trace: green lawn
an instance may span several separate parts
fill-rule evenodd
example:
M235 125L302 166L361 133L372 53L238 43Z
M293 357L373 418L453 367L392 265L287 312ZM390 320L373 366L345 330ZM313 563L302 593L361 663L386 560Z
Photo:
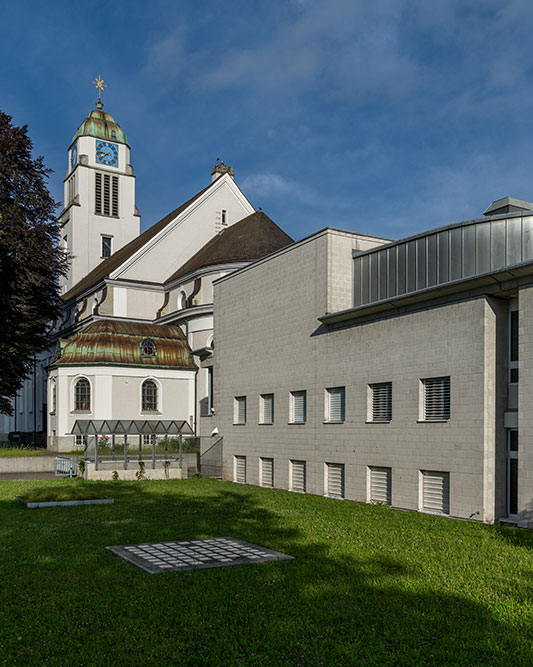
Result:
M111 505L27 510L13 499L44 482L0 482L0 664L115 665L333 665L531 665L533 616L533 533L508 528L492 527L366 505L200 479L178 481L110 483L63 480L48 485L82 485L117 500ZM182 573L147 574L105 550L104 546L229 535L293 555L295 560Z
M25 446L3 447L0 446L0 457L22 457L39 456L43 455L44 448L33 448L30 446Z

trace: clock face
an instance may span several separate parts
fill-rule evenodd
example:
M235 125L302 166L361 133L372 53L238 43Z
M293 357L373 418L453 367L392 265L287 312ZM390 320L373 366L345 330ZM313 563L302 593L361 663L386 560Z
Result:
M118 145L112 142L98 141L96 143L96 163L109 166L118 167Z
M75 143L71 150L70 158L71 166L71 171L76 166L77 162L77 146Z

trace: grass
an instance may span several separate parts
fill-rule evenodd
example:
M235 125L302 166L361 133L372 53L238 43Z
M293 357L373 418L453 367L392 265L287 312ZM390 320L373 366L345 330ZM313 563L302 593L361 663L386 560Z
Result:
M36 482L2 482L0 486L0 598L3 602L0 629L0 664L149 665L342 665L530 665L533 660L531 628L533 624L533 533L514 529L463 522L385 508L201 479L112 483L60 480L46 486L87 488L102 496L115 496L117 504L60 508L29 512L13 500L39 486ZM104 550L104 546L229 535L293 555L297 560L179 573L149 575Z
M21 457L42 456L44 451L47 451L43 448L33 448L30 446L26 446L16 446L0 447L0 457Z

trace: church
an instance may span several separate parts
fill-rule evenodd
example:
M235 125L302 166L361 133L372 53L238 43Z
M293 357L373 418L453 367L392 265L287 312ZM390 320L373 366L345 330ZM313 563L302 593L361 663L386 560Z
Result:
M62 319L54 325L51 348L36 361L33 376L27 379L14 404L14 415L0 417L0 439L6 440L11 432L19 433L22 441L28 443L45 440L48 448L60 452L84 447L83 437L72 433L75 420L178 420L187 422L192 432L199 434L200 416L212 410L213 374L209 362L201 364L213 345L213 281L293 242L263 211L256 210L235 182L233 168L218 160L212 170L210 183L140 234L140 216L135 197L135 177L127 135L99 100L74 135L68 148L63 209L59 216L62 246L71 258L68 275L61 281Z
M84 436L75 431L77 421L181 421L197 436L223 436L222 477L227 480L491 523L501 520L533 528L533 423L528 410L533 397L533 203L508 197L494 201L478 218L450 224L396 241L327 227L295 242L249 200L236 184L232 167L218 162L212 170L210 183L141 234L130 148L124 131L99 102L77 130L69 147L60 240L72 259L69 274L61 285L64 314L53 330L53 346L35 363L35 371L15 401L13 416L0 418L1 439L15 430L29 443L32 435L46 434L47 448L60 452L84 447Z

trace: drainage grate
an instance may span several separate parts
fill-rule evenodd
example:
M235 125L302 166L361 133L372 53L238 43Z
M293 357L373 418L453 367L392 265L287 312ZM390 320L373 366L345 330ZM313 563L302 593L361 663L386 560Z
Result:
M125 560L152 574L168 571L184 571L253 563L260 563L275 560L293 560L291 556L236 539L229 537L207 539L163 542L147 544L105 547Z

